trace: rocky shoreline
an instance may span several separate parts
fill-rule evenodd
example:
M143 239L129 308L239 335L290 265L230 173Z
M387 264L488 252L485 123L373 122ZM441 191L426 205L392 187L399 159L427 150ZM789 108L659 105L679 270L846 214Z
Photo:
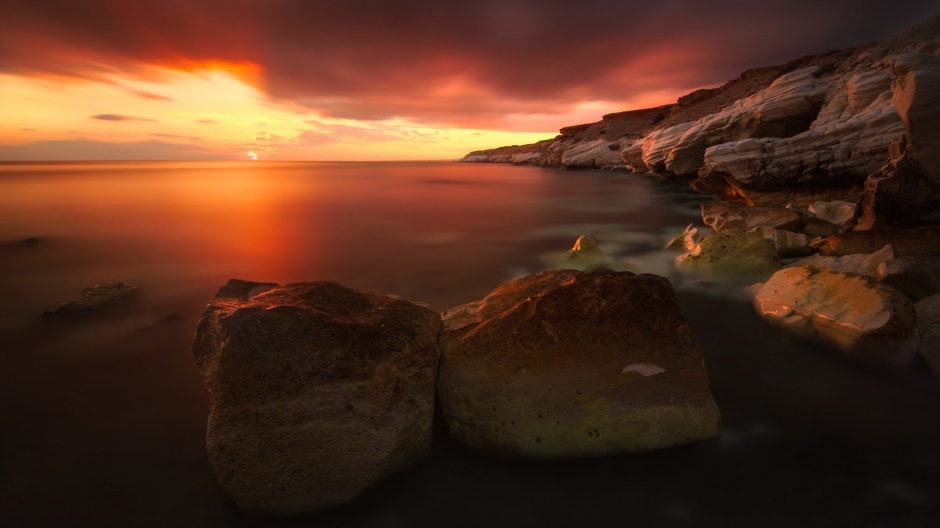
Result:
M940 92L940 15L887 41L797 59L783 65L749 70L720 87L692 92L671 105L606 115L599 122L562 128L558 137L534 144L471 152L460 161L624 170L656 173L668 178L686 179L698 191L723 199L755 205L783 206L790 204L803 207L820 200L840 200L856 204L855 229L880 229L940 223Z

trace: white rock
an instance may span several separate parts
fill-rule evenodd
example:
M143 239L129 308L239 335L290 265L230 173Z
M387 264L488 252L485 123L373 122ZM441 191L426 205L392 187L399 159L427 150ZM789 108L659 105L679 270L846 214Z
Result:
M915 308L906 296L889 286L862 275L830 270L813 266L785 268L774 274L759 290L754 298L755 308L762 318L779 327L807 338L818 338L850 354L893 364L906 364L912 358L904 351L915 325Z
M857 204L844 201L837 200L828 202L818 201L810 205L808 210L817 217L837 225L843 226L853 218Z
M597 139L590 141L584 141L573 145L565 150L562 155L562 164L567 167L598 168L624 168L624 160L620 157L621 144L603 139Z

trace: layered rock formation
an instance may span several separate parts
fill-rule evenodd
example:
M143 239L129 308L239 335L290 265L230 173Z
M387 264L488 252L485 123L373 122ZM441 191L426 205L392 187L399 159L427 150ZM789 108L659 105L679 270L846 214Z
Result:
M559 137L532 145L473 152L462 161L515 163L586 168L621 168L689 179L696 189L722 198L743 200L752 205L807 205L819 199L859 202L858 230L940 222L940 70L940 15L888 41L799 59L780 66L750 70L720 88L693 92L673 105L608 115L601 122L562 129Z
M593 455L662 448L717 436L720 417L711 395L702 357L688 325L679 310L669 281L653 275L635 275L630 272L554 270L531 275L500 287L483 300L445 311L440 342L443 351L438 382L438 394L450 431L464 443L489 451L548 457Z
M193 352L210 395L207 441L208 457L224 489L243 510L256 513L290 515L347 503L371 486L425 454L430 447L440 322L438 313L399 299L357 292L332 283L301 283L282 286L231 280L210 303L198 325Z

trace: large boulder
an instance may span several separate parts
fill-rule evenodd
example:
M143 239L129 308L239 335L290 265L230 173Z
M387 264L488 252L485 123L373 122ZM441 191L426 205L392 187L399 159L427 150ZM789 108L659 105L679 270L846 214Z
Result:
M484 450L544 457L582 456L662 448L717 436L721 417L712 398L702 356L686 320L679 311L670 283L662 277L604 270L595 271L551 270L527 276L495 289L485 299L444 312L441 339L442 355L437 391L450 432L463 442Z
M210 303L198 325L193 352L210 394L207 442L208 457L225 491L241 509L259 514L292 515L347 503L388 475L408 465L428 452L431 438L440 320L436 312L396 298L353 291L333 283L323 282L277 285L232 281Z
M885 363L904 364L910 359L909 340L915 324L914 306L908 298L896 289L862 275L831 270L813 266L783 268L759 288L754 298L754 305L761 317L774 325L807 338L818 338L852 355Z

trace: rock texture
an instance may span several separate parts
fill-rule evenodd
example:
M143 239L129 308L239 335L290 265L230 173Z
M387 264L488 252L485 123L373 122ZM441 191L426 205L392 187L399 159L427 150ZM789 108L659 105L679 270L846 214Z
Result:
M140 295L140 290L119 281L97 284L83 289L79 298L64 303L54 310L45 312L44 316L48 318L59 318L82 317L105 313L119 308L126 305Z
M356 292L332 283L300 283L281 286L232 280L212 299L197 328L193 352L210 394L207 445L209 459L224 489L243 510L259 514L290 515L348 503L373 484L425 454L431 442L435 374L439 355L436 339L441 325L437 312L389 297Z
M940 16L936 16L885 42L805 57L780 66L750 70L721 87L693 92L671 105L604 116L601 122L564 128L559 136L533 145L470 153L463 161L487 161L595 168L620 168L690 179L694 188L721 198L743 200L752 205L784 205L791 202L804 206L819 200L859 203L858 229L866 229L940 223L940 109L936 103L940 98ZM620 161L611 154L619 150Z
M449 428L458 439L482 450L544 457L580 456L662 448L717 436L720 417L710 392L702 357L688 325L680 313L670 283L662 277L625 272L554 270L527 276L496 289L483 300L445 311L440 342L443 352L438 381L438 394Z
M757 312L767 321L786 330L808 338L818 338L852 355L885 363L904 364L910 359L907 348L916 319L913 304L905 295L891 287L862 275L830 270L813 266L803 266L783 269L772 276L755 294L754 303Z
M740 276L748 281L757 276L766 276L780 269L779 255L774 241L764 237L759 233L746 233L739 229L730 229L720 232L711 234L703 238L697 245L694 241L694 234L686 235L686 252L675 260L676 268L681 271L702 274L715 274L727 276Z
M744 204L732 202L726 203L706 203L701 205L703 222L715 232L720 232L727 229L737 229L748 230L758 227L765 227L796 232L801 230L805 225L805 221L802 215L792 210L781 208L759 207L750 207Z

